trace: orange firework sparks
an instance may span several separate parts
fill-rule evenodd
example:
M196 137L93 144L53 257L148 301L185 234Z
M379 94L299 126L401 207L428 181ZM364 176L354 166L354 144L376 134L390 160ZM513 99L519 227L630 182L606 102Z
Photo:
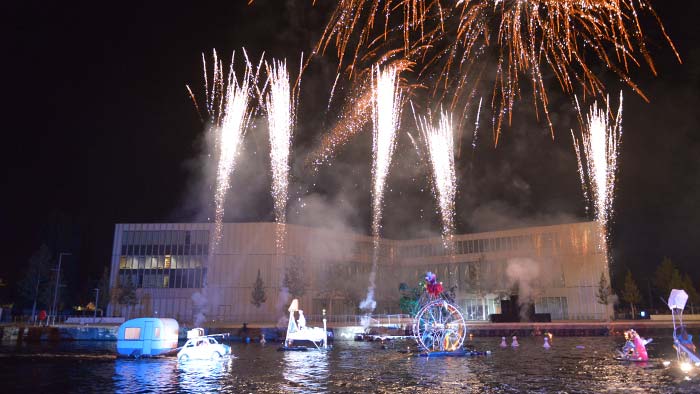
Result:
M493 80L492 105L494 116L494 144L497 144L505 116L509 122L515 100L521 95L519 77L527 75L538 116L541 110L551 130L548 108L548 98L543 75L545 67L555 76L563 91L571 95L578 87L584 95L603 96L605 87L592 68L591 58L615 72L626 84L647 101L647 97L628 76L630 65L640 66L640 56L656 75L653 61L646 47L639 13L643 11L653 17L676 55L680 59L659 18L647 0L350 0L340 0L315 51L322 54L330 45L336 47L341 69L346 66L350 76L392 55L417 63L417 82L431 88L435 105L446 100L451 111L462 102L476 83L483 79ZM490 53L495 54L496 64L493 68L482 60Z

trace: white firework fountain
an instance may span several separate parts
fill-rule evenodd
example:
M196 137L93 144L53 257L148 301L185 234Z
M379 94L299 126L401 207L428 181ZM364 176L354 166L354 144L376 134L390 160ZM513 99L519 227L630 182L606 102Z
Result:
M370 313L375 309L376 303L374 296L376 284L376 273L379 255L379 238L381 230L382 210L385 185L390 168L393 153L395 148L397 131L400 125L402 93L399 87L398 69L389 65L381 70L378 66L373 70L372 97L373 143L373 158L372 175L373 179L372 198L372 234L374 238L372 268L369 279L369 285L366 299L361 302L360 308Z
M289 160L291 145L292 131L295 120L295 101L291 91L289 75L286 66L286 62L278 61L273 61L271 65L267 64L269 91L265 100L265 107L267 114L269 133L271 168L272 174L272 194L274 201L275 218L277 223L276 245L278 249L283 248L286 236L285 226L288 197L289 173Z
M443 240L445 247L449 247L451 237L454 231L454 212L456 189L456 177L454 155L454 142L451 116L441 110L440 119L436 127L433 123L431 117L418 117L416 120L418 128L426 144L428 156L432 171L433 192L436 198L441 215Z
M593 207L595 218L601 228L601 237L599 245L605 256L607 273L609 276L608 249L608 230L609 222L612 216L616 177L617 177L617 163L622 134L622 114L623 96L620 92L619 106L616 115L611 112L609 98L605 108L598 107L597 102L592 105L587 116L583 117L577 100L576 105L582 127L581 139L576 138L572 129L575 153L577 157L578 170L581 180L584 196Z
M213 70L211 84L207 75L207 67L204 55L202 55L205 86L205 104L210 124L210 132L214 135L215 147L213 153L217 161L215 194L214 198L215 210L215 226L210 245L210 256L216 250L221 238L225 206L226 196L230 186L230 178L235 168L236 161L244 135L250 123L252 111L250 103L251 89L255 84L258 75L253 75L253 67L249 61L244 49L245 67L243 76L239 81L235 74L233 57L230 63L228 72L224 71L223 63L218 57L216 51L213 51ZM198 111L199 107L193 93L188 85L188 90Z

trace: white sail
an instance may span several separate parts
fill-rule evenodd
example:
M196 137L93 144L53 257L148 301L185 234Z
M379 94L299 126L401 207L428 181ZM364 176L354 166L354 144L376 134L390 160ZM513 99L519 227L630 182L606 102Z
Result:
M684 309L688 299L688 294L683 290L676 289L672 289L668 299L668 305L671 310L678 309L682 310Z

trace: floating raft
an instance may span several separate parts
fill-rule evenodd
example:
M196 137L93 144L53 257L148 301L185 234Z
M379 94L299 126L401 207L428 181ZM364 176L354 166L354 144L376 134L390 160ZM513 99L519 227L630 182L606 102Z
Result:
M67 353L63 354L39 353L10 353L6 354L0 354L0 358L49 358L72 359L79 359L102 360L114 360L118 357L113 354L71 354Z
M621 357L615 357L614 359L618 361L624 362L628 362L647 363L651 361L649 360L642 360L629 358Z
M430 358L435 357L465 357L482 356L491 354L491 351L474 351L459 350L455 351L447 351L424 353L419 353L418 356L421 357L426 357Z
M309 349L308 347L302 346L282 346L278 348L277 351L308 351Z

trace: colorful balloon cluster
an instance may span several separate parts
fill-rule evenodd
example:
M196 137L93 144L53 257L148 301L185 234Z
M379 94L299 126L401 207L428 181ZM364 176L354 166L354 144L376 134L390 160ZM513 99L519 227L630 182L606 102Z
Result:
M443 291L443 287L442 282L437 282L436 274L431 272L427 272L425 277L426 283L426 289L428 293L432 296L436 297L440 295Z

